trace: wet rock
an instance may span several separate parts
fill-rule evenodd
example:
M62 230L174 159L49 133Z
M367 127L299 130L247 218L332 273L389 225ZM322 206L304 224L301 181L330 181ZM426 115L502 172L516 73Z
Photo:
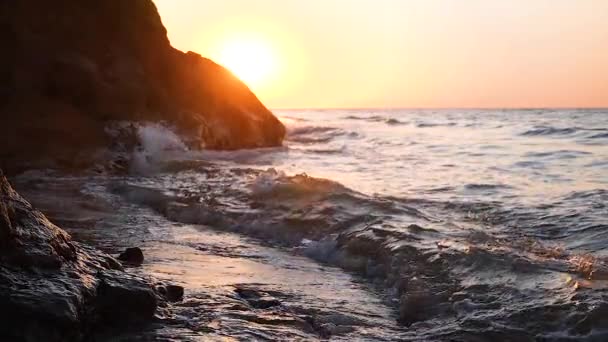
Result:
M12 188L0 170L0 322L0 341L75 341L86 340L93 332L107 328L106 322L114 322L118 318L123 324L150 319L156 310L156 297L147 281L123 272L118 262L108 255L76 242L64 231L49 221L43 214L36 210Z
M360 325L364 323L360 320L351 316L339 313L331 313L329 314L320 315L317 319L318 322L326 323L330 323L339 326L356 325Z
M321 327L325 332L325 334L330 336L333 335L337 335L346 334L354 331L354 327L350 326L337 325L332 323L328 323L321 325Z
M166 298L170 301L179 301L183 299L184 295L184 289L182 286L174 285L168 285L166 288Z
M266 309L280 305L282 303L277 299L263 292L252 289L244 288L238 288L234 290L239 296L247 301L253 308L260 309Z
M153 316L155 312L157 304L157 298L155 293L147 282L143 279L139 277L121 272L110 270L104 270L98 274L101 281L97 289L96 308L104 323L121 324L150 320Z
M335 312L331 313L325 312L311 312L307 319L313 329L324 339L328 339L333 335L338 335L347 334L355 331L355 326L363 326L364 322L361 320L354 317Z
M177 302L183 300L184 294L184 289L182 286L176 285L163 285L165 286L160 286L158 287L158 291L167 301L172 302Z
M276 306L281 305L281 303L278 299L268 296L264 296L259 298L249 300L249 302L252 306L252 307L260 309L265 309Z
M138 247L130 247L132 248L128 248L119 255L118 259L128 264L135 265L140 265L143 263L144 259L143 251Z

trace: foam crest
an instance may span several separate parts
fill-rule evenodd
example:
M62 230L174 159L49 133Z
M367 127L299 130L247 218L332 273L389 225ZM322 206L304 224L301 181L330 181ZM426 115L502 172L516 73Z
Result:
M347 190L345 187L338 183L330 180L311 177L304 173L299 174L292 176L288 176L283 172L271 168L261 173L255 178L250 187L253 197L292 197L318 195L322 195L330 193L339 193Z
M158 171L161 163L172 159L181 154L189 150L179 136L169 128L161 124L155 123L136 124L136 134L140 144L138 148L134 151L131 166L131 172L140 173L144 174Z
M288 126L288 133L286 139L289 141L306 144L321 143L329 142L338 137L343 136L353 137L357 134L353 132L349 133L339 128L323 126L302 126L296 125L294 126Z

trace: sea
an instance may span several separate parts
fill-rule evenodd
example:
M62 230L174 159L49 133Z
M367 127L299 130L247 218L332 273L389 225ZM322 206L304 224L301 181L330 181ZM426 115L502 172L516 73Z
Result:
M162 310L152 327L124 335L124 340L210 340L463 341L608 340L608 109L326 109L274 111L288 129L283 147L233 151L190 150L169 125L137 123L140 146L131 156L132 164L124 173L106 172L101 168L75 173L31 169L13 179L18 190L75 238L114 254L136 245L144 250L145 263L129 271L185 286L185 299Z

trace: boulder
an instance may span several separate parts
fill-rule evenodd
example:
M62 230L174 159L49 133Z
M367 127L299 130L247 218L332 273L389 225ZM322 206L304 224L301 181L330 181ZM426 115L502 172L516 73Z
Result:
M146 321L152 318L156 309L157 296L148 280L123 272L118 261L110 256L72 240L68 233L51 223L43 214L36 210L14 190L0 170L0 322L0 341L77 341L86 340L94 333L116 325L117 319L123 324Z

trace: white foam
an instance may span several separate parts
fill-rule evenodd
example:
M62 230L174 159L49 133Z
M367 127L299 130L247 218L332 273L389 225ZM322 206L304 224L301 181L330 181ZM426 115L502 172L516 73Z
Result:
M302 240L300 248L306 256L318 261L325 262L332 262L337 256L338 251L337 242L334 237L327 237L319 241L316 241L305 239Z
M131 165L131 172L147 174L158 171L161 163L175 159L189 150L178 135L169 128L159 123L145 123L136 125L136 131L141 146L134 152Z
M284 172L275 170L274 168L270 168L257 176L254 180L251 185L251 191L253 196L262 196L270 194L275 191L278 185L283 184L286 177L286 175Z

